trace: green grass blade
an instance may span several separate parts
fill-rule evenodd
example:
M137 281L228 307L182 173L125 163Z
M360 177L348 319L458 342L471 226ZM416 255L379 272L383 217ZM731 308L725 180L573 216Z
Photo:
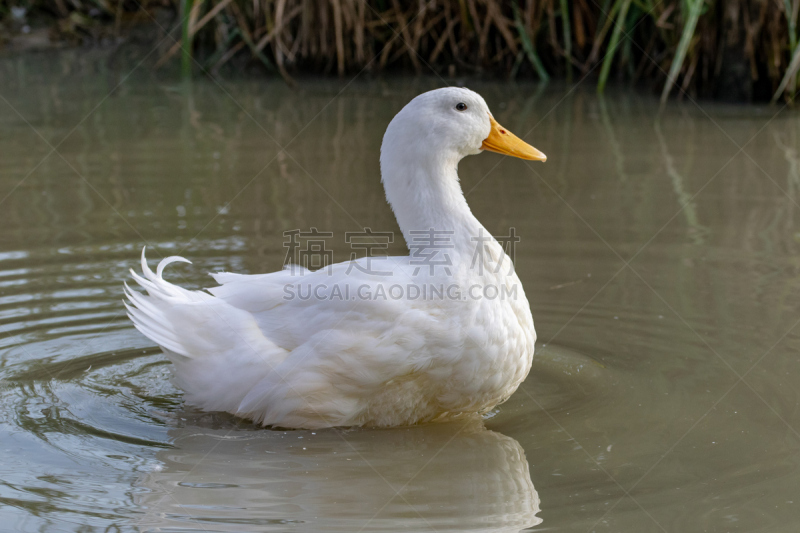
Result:
M785 15L788 23L789 37L790 52L793 56L797 49L797 32L794 8L792 0L784 0ZM795 94L797 83L797 76L794 76L791 80L789 89L792 94Z
M795 49L797 42L796 23L793 17L793 8L791 0L784 0L784 4L785 14L787 19L789 31L789 38L790 48L793 53Z
M677 52L672 62L666 83L662 92L661 99L662 105L666 100L670 91L676 80L681 69L697 25L701 12L704 0L689 0L689 14L678 47Z
M560 5L564 44L564 48L566 57L566 74L567 82L571 84L572 78L572 68L571 64L572 52L572 48L570 18L569 5L567 0L560 0Z
M800 66L800 46L796 46L792 59L780 84L772 99L773 103L777 101L786 89L789 84L795 77Z
M516 1L512 4L514 15L515 25L521 40L523 48L529 60L535 68L540 79L545 82L549 81L549 76L541 61L536 53L535 48L522 21L517 3Z
M192 70L192 37L189 26L190 22L190 15L193 4L193 0L181 0L182 9L181 16L183 17L182 22L182 76L187 78L191 76Z
M617 0L614 4L621 4L619 10L614 27L608 49L604 58L597 89L601 93L603 92L606 84L616 50L619 43L620 37L624 29L624 25L627 17L627 13L632 0Z

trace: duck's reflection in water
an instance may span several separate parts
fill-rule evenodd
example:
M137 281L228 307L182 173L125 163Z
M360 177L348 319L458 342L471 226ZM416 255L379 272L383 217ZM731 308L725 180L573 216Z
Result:
M158 453L160 464L142 478L136 499L145 514L139 528L145 531L183 530L244 531L457 531L514 532L539 524L539 498L533 486L523 449L516 440L484 428L481 420L459 421L403 429L290 431L210 429L194 425L169 432L175 447Z

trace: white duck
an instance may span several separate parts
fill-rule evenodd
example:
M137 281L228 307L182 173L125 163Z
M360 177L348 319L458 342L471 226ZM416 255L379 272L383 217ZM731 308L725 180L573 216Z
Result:
M298 428L341 426L401 426L485 411L506 400L526 377L531 367L536 336L529 305L509 258L469 210L458 180L457 164L466 156L489 150L526 159L544 161L547 157L497 124L481 96L464 88L442 88L417 96L389 123L381 149L381 174L387 197L409 247L418 251L410 256L344 262L313 272L295 267L264 275L212 274L219 286L202 291L187 291L162 279L163 267L181 257L164 258L154 275L142 254L143 277L131 272L149 296L127 289L129 316L139 331L160 346L173 363L176 384L185 391L186 401L208 411L225 411L271 426ZM434 229L442 249L420 251L420 233Z

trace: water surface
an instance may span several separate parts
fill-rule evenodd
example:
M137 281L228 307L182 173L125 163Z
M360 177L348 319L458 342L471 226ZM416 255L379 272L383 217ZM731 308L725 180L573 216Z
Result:
M533 369L518 393L484 419L393 430L267 431L227 415L196 412L169 382L169 362L125 318L121 286L146 244L153 259L181 253L195 263L170 267L167 277L190 288L210 285L209 271L267 272L280 268L285 258L283 230L316 228L335 233L330 243L337 261L350 258L343 233L362 229L398 231L378 180L378 153L382 134L391 117L415 94L444 84L442 79L303 81L295 90L273 80L196 81L191 85L114 63L78 61L69 53L0 60L0 393L1 401L0 524L12 531L637 531L795 531L800 520L800 409L798 347L800 121L791 109L673 102L661 112L652 96L617 88L601 99L587 88L470 82L486 98L498 121L545 152L549 160L536 166L489 153L465 159L460 167L463 188L476 215L496 235L514 228L521 239L514 254L540 336ZM406 253L398 237L389 252Z

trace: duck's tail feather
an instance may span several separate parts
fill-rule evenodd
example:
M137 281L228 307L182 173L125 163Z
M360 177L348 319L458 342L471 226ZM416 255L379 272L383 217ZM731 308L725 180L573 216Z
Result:
M243 399L257 382L265 378L287 353L265 336L250 313L232 306L223 300L203 291L188 290L163 280L163 269L173 261L190 262L181 257L174 256L163 259L158 266L155 273L148 267L143 249L142 256L142 274L131 271L132 277L148 294L134 291L125 283L128 315L138 330L162 348L175 366L175 383L187 393L187 399L202 408L235 412Z
M183 304L206 301L214 297L199 291L190 291L165 281L162 276L165 267L174 262L192 263L183 257L175 256L167 257L160 262L155 273L149 267L146 260L146 246L142 251L141 261L142 275L137 274L132 268L130 273L139 286L145 289L149 297L132 290L125 281L123 289L129 302L124 302L129 317L137 329L147 337L169 351L187 357L192 357L190 346L186 346L186 339L182 337L169 319L170 309Z

